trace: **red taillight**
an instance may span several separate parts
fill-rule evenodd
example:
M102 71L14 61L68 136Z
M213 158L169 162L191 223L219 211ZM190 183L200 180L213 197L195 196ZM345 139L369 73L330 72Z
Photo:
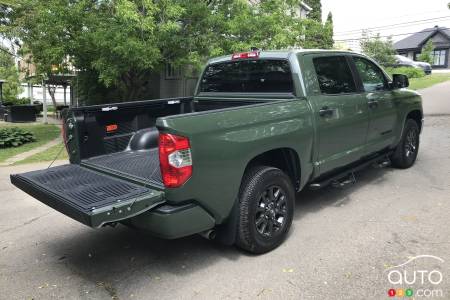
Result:
M254 58L258 58L259 56L259 52L253 51L252 52L248 52L236 53L232 55L232 60L241 59Z
M118 125L116 124L109 124L111 125L107 125L106 128L106 132L109 133L117 130L118 129Z
M188 138L171 134L160 133L159 138L159 154L160 166L163 182L166 187L173 188L183 185L192 175L192 161L190 145Z

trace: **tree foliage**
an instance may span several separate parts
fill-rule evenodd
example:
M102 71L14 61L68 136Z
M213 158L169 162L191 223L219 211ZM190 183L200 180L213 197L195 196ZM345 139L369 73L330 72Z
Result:
M423 46L421 53L418 58L419 61L426 62L432 64L433 64L433 58L432 53L434 49L434 45L431 39Z
M53 65L58 65L60 71L72 65L79 71L79 82L88 95L105 95L112 88L118 92L119 98L124 100L139 99L146 96L148 84L155 72L161 70L165 62L170 62L176 66L187 65L200 66L207 57L249 50L251 46L263 49L276 49L301 46L306 47L328 48L330 38L325 38L330 32L330 27L325 28L319 20L302 20L295 15L300 4L300 0L262 0L251 6L247 0L96 0L16 0L14 6L5 11L8 29L5 33L21 42L23 54L28 53L33 62L37 64L39 74L51 74Z
M370 57L382 65L385 66L391 65L395 63L395 59L394 56L396 52L393 46L393 42L391 38L384 40L381 39L379 34L373 37L366 33L365 33L360 43L361 48L363 53Z
M3 85L3 102L14 102L22 90L20 83L19 77L19 73L13 57L6 48L0 47L0 79L7 81Z
M325 25L326 34L325 38L326 48L332 48L334 43L333 39L334 33L334 29L332 12L329 12L327 16L327 19Z

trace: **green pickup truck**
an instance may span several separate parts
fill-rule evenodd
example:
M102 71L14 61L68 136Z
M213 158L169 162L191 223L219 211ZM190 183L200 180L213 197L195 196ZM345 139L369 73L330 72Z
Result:
M135 228L144 229L159 237L173 239L198 233L208 238L235 245L252 253L263 253L273 249L282 243L292 223L296 193L306 187L316 189L329 185L341 186L351 181L354 171L370 165L383 166L389 164L399 168L410 168L416 160L423 117L421 95L405 88L409 85L406 75L394 75L392 79L372 60L362 55L344 51L293 50L289 51L252 51L211 59L203 71L193 97L155 100L69 108L63 121L63 133L71 164L11 176L12 183L38 200L80 222L94 228L120 223Z

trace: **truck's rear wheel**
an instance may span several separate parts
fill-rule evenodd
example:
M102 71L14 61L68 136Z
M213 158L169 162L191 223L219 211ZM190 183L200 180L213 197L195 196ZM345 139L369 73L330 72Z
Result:
M391 158L393 166L398 168L405 169L411 167L415 162L418 154L420 133L419 128L417 122L411 119L407 119L403 133L400 142L397 146L394 153Z
M236 245L241 248L250 252L259 254L267 252L275 248L281 244L285 238L288 232L292 222L295 199L295 194L293 186L290 179L281 170L271 167L260 166L250 169L244 176L240 191L239 200L239 218Z

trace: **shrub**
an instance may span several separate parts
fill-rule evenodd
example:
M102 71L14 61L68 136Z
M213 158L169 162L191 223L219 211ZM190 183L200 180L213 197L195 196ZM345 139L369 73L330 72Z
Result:
M18 147L19 146L26 143L35 141L36 140L34 136L31 132L23 130L19 128L14 127L12 128L4 128L0 129L0 148Z
M386 68L386 70L391 77L392 77L393 74L403 74L407 76L409 78L420 78L425 76L425 75L424 71L420 68L406 67L396 67L398 68L392 67L388 67L390 68Z
M30 104L30 99L28 98L14 98L16 99L11 99L3 101L4 104L7 105L23 105Z

